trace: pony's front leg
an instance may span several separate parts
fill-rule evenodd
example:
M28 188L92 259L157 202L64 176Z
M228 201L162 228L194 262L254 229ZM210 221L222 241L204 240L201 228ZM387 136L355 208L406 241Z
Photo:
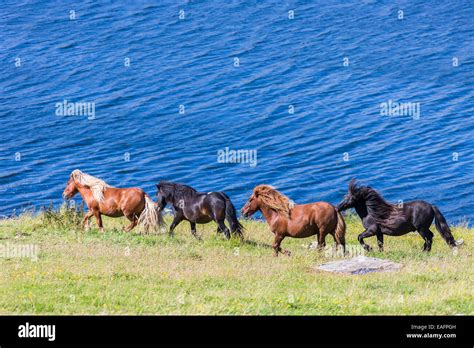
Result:
M370 237L376 235L377 231L378 230L374 228L371 228L367 229L358 236L358 240L365 250L369 252L373 250L372 247L371 247L364 242L364 238Z
M180 211L176 211L175 214L174 218L170 227L169 236L172 237L173 237L174 233L174 230L177 225L183 220L183 213Z
M287 250L282 250L280 246L282 241L284 238L284 236L279 235L275 233L275 236L273 246L274 252L274 256L277 257L279 252L283 252L285 255L289 256L292 254Z
M89 211L84 215L84 216L82 224L84 229L89 230L90 228L90 219L93 215L93 212Z
M197 233L196 228L196 223L190 221L191 231L192 235L198 240L200 241L202 240Z
M95 211L94 213L95 219L96 217L97 224L99 228L100 232L104 233L104 230L102 222L101 213L99 211Z

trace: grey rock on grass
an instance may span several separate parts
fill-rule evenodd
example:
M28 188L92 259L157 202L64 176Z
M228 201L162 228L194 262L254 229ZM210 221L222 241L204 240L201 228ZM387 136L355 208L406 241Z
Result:
M377 258L363 256L353 257L353 258L334 261L329 262L315 267L320 270L337 273L357 275L360 274L364 274L372 272L378 272L395 271L401 268L403 265L391 261Z

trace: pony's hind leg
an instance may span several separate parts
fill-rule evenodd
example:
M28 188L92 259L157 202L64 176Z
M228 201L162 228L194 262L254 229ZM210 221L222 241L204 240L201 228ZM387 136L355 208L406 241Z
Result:
M424 240L425 242L423 246L423 251L425 252L429 252L431 249L432 244L432 240L434 235L429 229L430 228L423 228L425 229L421 229L418 231L421 236Z
M378 247L380 252L383 252L384 242L384 238L382 233L377 233L376 238L377 236L377 241Z
M327 233L324 231L322 229L318 235L318 245L317 247L318 251L323 251L325 249L326 245L326 241L325 240Z
M338 252L339 247L341 248L344 256L346 255L346 249L345 240L344 236L339 236L335 233L331 235L333 236L336 245L336 249Z
M224 222L224 220L220 220L216 221L221 232L222 231L225 235L226 239L230 239L230 232L228 228L226 226Z
M124 228L124 231L129 232L137 225L138 221L138 216L135 215L137 214L130 214L126 215L126 217L131 223L128 226Z

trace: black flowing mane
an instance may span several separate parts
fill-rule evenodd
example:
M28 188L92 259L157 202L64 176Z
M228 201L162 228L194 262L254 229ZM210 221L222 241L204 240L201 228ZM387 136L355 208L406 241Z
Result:
M365 204L372 217L379 223L387 227L391 227L395 221L404 215L402 209L384 199L376 190L369 186L357 186L356 182L351 182L349 188L350 192L355 197L357 201L365 201Z
M158 185L162 191L166 196L170 196L174 200L179 200L188 198L192 197L198 193L195 189L189 186L177 183L169 182L165 181L161 181Z

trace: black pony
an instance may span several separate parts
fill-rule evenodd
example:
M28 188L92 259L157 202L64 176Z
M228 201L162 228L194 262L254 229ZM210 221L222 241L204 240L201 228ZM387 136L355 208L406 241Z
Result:
M378 243L379 250L383 252L383 235L400 236L413 231L417 231L425 241L423 251L431 251L433 233L429 230L434 218L436 228L446 242L451 247L455 247L463 242L456 242L444 217L436 206L430 204L424 201L413 201L404 203L399 206L385 201L379 193L370 187L366 186L357 186L355 179L352 179L349 184L348 192L337 207L340 212L353 207L361 219L365 231L358 236L359 243L368 251L373 250L370 246L364 243L364 238L370 237L376 235Z
M161 210L169 203L172 205L174 212L174 218L169 231L170 235L173 235L173 230L181 221L186 220L190 222L191 230L192 234L198 239L200 239L196 232L196 223L204 224L214 220L218 225L218 232L223 232L228 240L230 237L230 233L224 222L226 218L230 226L230 230L241 238L243 237L243 227L237 219L236 211L234 206L227 195L222 192L217 192L201 193L189 186L171 182L163 181L156 185L157 191L158 204Z

